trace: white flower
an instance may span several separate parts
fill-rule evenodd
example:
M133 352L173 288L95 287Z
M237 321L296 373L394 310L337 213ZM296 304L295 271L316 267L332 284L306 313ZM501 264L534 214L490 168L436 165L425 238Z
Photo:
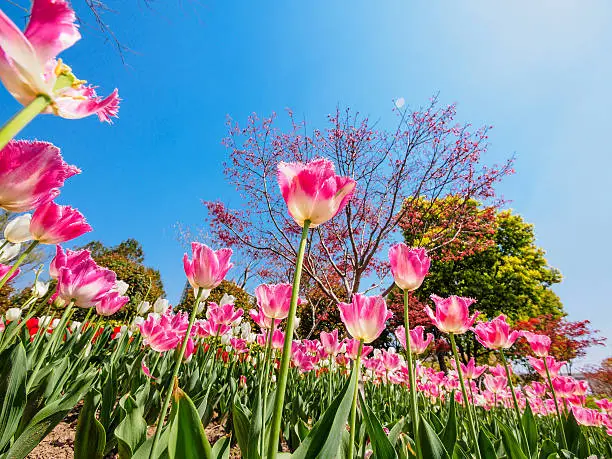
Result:
M206 300L209 296L211 292L211 289L202 289L201 294L200 300ZM195 288L193 290L194 294L194 298L195 296L197 299L198 289L199 288Z
M201 314L203 312L206 305L206 303L204 302L199 302L197 307L197 311L196 314Z
M131 331L133 332L137 332L140 330L139 325L140 325L145 322L145 319L142 317L138 316L134 318L134 319L131 326Z
M150 303L147 301L141 301L138 306L137 308L137 312L139 315L143 315L148 312L151 307Z
M3 239L0 239L0 246L4 245L0 251L0 263L6 263L17 257L21 248L21 243L14 244L7 242Z
M16 321L20 319L22 314L22 310L19 308L10 308L6 311L5 316L6 320L11 322Z
M160 297L154 302L153 307L154 312L159 314L163 314L168 310L169 306L169 301Z
M69 326L69 328L73 333L78 329L79 329L82 324L81 322L77 321L72 321Z
M55 329L59 325L60 321L60 319L59 318L54 318L50 324L50 328Z
M34 285L33 284L32 291L33 295L37 298L41 298L45 296L48 292L50 286L50 282L45 282L39 281L37 280Z
M148 317L153 317L153 320L158 321L160 317L160 314L155 312L153 312L148 314Z
M39 319L39 327L43 328L48 326L51 320L51 317L49 316L40 316Z
M401 98L396 99L395 104L395 106L399 109L401 109L405 104L405 100L403 97L399 97Z
M29 241L33 239L29 229L30 223L32 216L31 214L23 214L10 221L6 226L4 231L4 235L5 239L13 243L19 243Z
M235 304L235 302L236 298L234 296L226 294L225 292L219 302L219 306L223 306L227 304Z
M223 335L222 335L221 339L221 343L224 345L228 345L230 343L230 339L232 338L231 332Z
M116 283L114 290L118 292L119 294L123 296L127 291L129 287L129 284L121 280L117 280Z
M243 322L240 327L241 329L240 335L242 339L248 339L248 338L251 333L251 326L249 322Z
M294 330L297 330L299 327L300 323L300 319L299 317L295 317L294 322Z

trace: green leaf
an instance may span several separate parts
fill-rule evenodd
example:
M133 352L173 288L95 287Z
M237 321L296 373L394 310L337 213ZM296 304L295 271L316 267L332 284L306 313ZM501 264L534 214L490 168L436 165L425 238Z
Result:
M70 388L70 392L68 392L60 399L46 406L33 417L19 437L17 438L7 454L6 459L24 459L46 436L74 407L84 396L89 390L95 376L96 371L90 371L79 378Z
M390 431L388 438L392 445L395 447L398 437L403 430L405 426L405 418L402 417L393 427Z
M570 410L568 415L565 420L564 425L565 436L567 441L567 445L570 451L577 451L579 446L580 434L580 427L577 422L572 411Z
M229 458L231 443L231 435L230 435L219 438L212 448L212 459L227 459Z
M479 432L478 439L478 445L481 455L482 459L496 459L497 455L494 446L489 437L485 432L485 428L483 426Z
M87 395L80 413L76 430L74 446L74 459L100 459L104 456L104 452L106 444L106 433L104 428L95 416L97 406L94 400L96 393L92 390Z
M130 394L127 394L121 399L119 408L122 412L122 419L115 429L115 436L118 442L119 454L122 459L130 459L134 453L146 439L147 424L143 416L144 407L138 405L136 401Z
M179 387L175 387L173 393L175 409L170 421L168 445L168 454L170 459L212 459L212 449L208 441L197 410L191 399L179 388Z
M318 457L323 458L331 458L335 456L339 449L342 438L342 434L346 429L346 424L352 404L352 400L356 383L356 379L352 373L340 392L332 402L318 422L314 425L309 434L303 441L299 447L292 455L292 459L302 459Z
M426 421L424 416L421 415L419 427L419 437L421 448L423 458L434 459L448 459L449 455L444 446L444 445L430 424Z
M232 414L233 418L234 432L236 436L237 442L242 453L245 454L248 450L249 427L250 423L250 412L247 413L243 407L238 403L233 404Z
M397 457L396 451L385 433L379 420L373 412L369 408L366 402L363 398L360 391L359 393L360 401L365 425L372 447L374 457L381 459L391 459Z
M529 452L534 453L537 451L538 432L536 422L534 417L529 403L526 403L525 411L523 413L521 420L526 436L529 450Z
M252 417L251 418L248 432L247 449L246 454L243 450L243 457L246 459L259 459L260 455L259 454L260 436L262 435L262 426L263 406L260 391L257 391L257 394L253 403Z
M556 445L553 441L549 439L545 439L541 446L538 458L541 459L548 459L551 455L555 455L556 456L558 450Z
M510 430L503 424L499 423L499 426L505 451L508 459L527 459L527 456L523 452L521 448L519 443L516 438Z
M0 451L2 451L12 438L19 425L20 420L25 409L26 403L26 383L27 361L25 350L20 341L18 343L7 349L0 354Z
M449 397L450 401L448 416L447 420L446 425L441 435L441 440L445 447L446 451L450 454L452 454L454 450L455 444L457 440L457 432L456 409L456 404L454 395L454 391Z

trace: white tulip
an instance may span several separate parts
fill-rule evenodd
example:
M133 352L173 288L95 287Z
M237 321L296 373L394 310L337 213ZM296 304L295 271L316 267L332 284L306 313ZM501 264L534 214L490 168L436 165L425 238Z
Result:
M34 285L33 284L32 291L33 295L37 298L41 298L45 296L48 292L50 286L50 282L45 282L39 281L37 280Z
M251 333L251 326L249 322L243 322L241 325L241 331L240 335L242 339L247 339Z
M200 314L204 311L206 304L205 302L199 302L197 308L196 314Z
M145 322L145 319L142 317L138 316L134 318L134 319L131 326L131 331L134 332L134 333L139 331L140 330L139 325L140 325Z
M116 291L121 295L125 295L129 287L129 284L121 280L117 280L116 283L114 290Z
M163 314L168 310L169 306L169 301L160 297L154 302L153 307L154 312L159 314Z
M299 327L300 323L300 319L299 317L295 317L294 322L294 330L297 330Z
M21 243L11 244L13 243L8 242L1 238L0 242L0 246L4 245L0 251L0 263L6 263L18 256L21 248Z
M39 319L39 327L43 328L48 326L51 320L51 317L49 316L40 316Z
M13 243L19 243L29 241L33 239L29 229L30 223L32 216L31 214L25 214L20 216L19 216L9 222L6 226L4 231L4 235L5 239Z
M223 306L227 304L235 304L235 301L237 299L233 296L226 293L224 293L220 301L219 302L219 306Z
M58 318L54 318L50 325L50 328L55 329L59 325L60 321L60 319Z
M138 306L137 308L137 312L139 315L143 315L148 312L151 307L150 303L147 301L141 301Z
M22 310L19 308L10 308L6 311L5 316L6 320L11 322L16 321L20 319L22 314Z
M230 342L230 340L232 337L231 333L227 333L227 334L222 335L221 340L221 344L224 345L228 345Z
M148 318L152 317L154 321L155 321L159 320L160 316L160 314L155 312L152 312L148 314L147 318Z
M74 332L78 330L82 324L81 322L76 321L72 321L69 326L70 331L74 333Z
M200 297L200 300L206 300L209 296L211 292L211 290L209 289L202 289ZM197 298L198 290L198 288L193 288L194 298Z

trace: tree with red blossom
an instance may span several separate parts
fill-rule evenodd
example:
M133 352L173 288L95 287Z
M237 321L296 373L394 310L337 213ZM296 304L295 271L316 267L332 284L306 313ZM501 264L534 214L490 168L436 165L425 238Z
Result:
M599 366L586 369L583 373L590 385L592 392L600 396L612 397L612 357L603 360Z
M314 288L328 301L322 308L333 307L340 301L348 301L355 292L386 292L391 288L386 250L397 231L398 225L411 210L404 203L424 198L433 203L450 195L457 197L453 225L461 231L461 222L471 199L493 203L495 199L495 184L512 171L511 160L499 166L489 167L483 163L489 127L476 128L456 122L456 105L442 106L434 98L429 105L419 110L396 109L397 125L393 130L380 129L366 117L347 109L328 116L328 126L308 133L306 123L298 123L290 111L288 129L279 128L276 116L262 119L253 114L244 126L229 120L229 134L224 142L230 153L224 170L227 180L236 188L239 204L230 207L226 201L204 201L208 214L208 225L199 235L214 239L216 244L232 247L243 262L248 262L258 281L289 281L295 262L300 229L289 216L276 181L278 163L282 161L308 161L316 157L326 157L333 161L339 174L351 176L358 183L354 197L339 216L310 232L304 264L303 291L314 292ZM431 241L430 250L443 245L449 234L442 234L439 239ZM188 240L199 236L188 232Z
M575 359L586 356L586 350L593 346L600 346L605 344L606 338L599 335L599 331L591 328L590 321L586 320L580 321L570 321L565 317L560 317L549 314L545 314L515 323L515 329L528 331L545 335L551 338L550 354L558 360L568 361L568 370L571 374L572 367L572 363ZM519 340L515 346L514 350L517 357L528 355L530 352L529 345L523 340Z

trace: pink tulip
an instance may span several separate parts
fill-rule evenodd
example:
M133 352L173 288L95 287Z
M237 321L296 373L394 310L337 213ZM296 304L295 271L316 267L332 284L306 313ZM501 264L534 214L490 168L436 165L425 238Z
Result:
M388 311L384 298L380 296L374 296L370 297L360 294L354 294L350 304L344 303L339 303L340 315L341 319L352 337L356 339L361 340L365 343L370 343L380 336L385 327L385 322L393 316L392 312Z
M524 386L524 389L529 398L541 398L545 396L547 389L546 385L536 381L532 381L529 385Z
M278 350L282 350L283 348L284 343L285 335L281 330L275 330L272 336L272 348Z
M504 376L495 376L487 374L484 378L484 384L487 389L494 394L498 394L504 392L507 387L507 378Z
M22 105L27 105L41 95L45 96L51 101L45 112L72 119L85 117L95 113L101 121L110 122L111 117L117 116L119 101L117 90L104 99L97 96L93 86L85 85L83 81L74 76L70 68L57 59L58 54L75 44L80 38L75 13L66 0L34 0L29 21L24 33L0 10L0 78L7 89Z
M49 271L50 277L57 280L61 267L67 267L74 266L87 259L91 259L91 253L87 250L74 251L66 248L65 253L61 246L57 244L56 249L56 255L51 262L49 266Z
M475 334L478 341L487 348L492 349L509 349L519 337L520 331L510 331L510 327L506 320L506 316L502 314L489 322L481 322L471 329Z
M548 368L549 373L551 378L555 378L559 373L560 369L567 363L563 361L557 362L555 358L551 356L545 357ZM529 362L536 371L542 378L546 379L547 377L545 365L543 359L537 359L533 357L529 356L527 358Z
M272 327L273 320L266 316L261 310L249 309L249 314L252 320L262 329L268 329ZM274 320L275 326L279 324L281 320Z
M305 353L301 349L297 349L292 353L291 358L293 363L302 373L310 371L314 369L313 357Z
M506 377L506 370L504 366L500 364L495 365L497 366L491 366L489 367L489 371L492 375L497 376L501 376ZM512 375L513 373L512 366L508 366L508 370Z
M51 201L38 207L33 214L30 224L30 232L33 238L43 244L56 244L70 240L80 236L92 230L91 226L88 224L82 214L77 210L69 206L62 206Z
M68 165L63 159L58 148L51 144L46 142L18 140L9 142L0 152L0 207L10 212L25 212L33 209L52 200L60 194L59 189L68 178L81 172L77 167Z
M463 334L472 326L479 312L470 317L468 307L476 301L470 298L460 297L454 295L447 298L442 298L436 295L431 295L431 299L435 302L436 308L435 315L429 306L425 307L425 311L435 326L441 331L446 333Z
M281 162L278 166L278 181L281 193L287 205L289 213L294 220L303 228L305 221L310 221L310 226L315 227L331 219L343 209L353 194L356 185L355 181L348 177L336 176L333 163L326 159L317 159L307 163L287 163Z
M211 302L208 307L206 314L206 317L211 320L220 325L232 325L242 317L243 313L243 309L235 309L233 304L226 304L222 306L218 306L215 302Z
M10 271L12 267L8 265L0 264L0 279L4 278L5 275ZM20 269L18 267L11 275L7 281L7 282L13 279L20 273Z
M341 352L343 348L343 344L339 341L338 336L338 329L334 329L331 333L323 332L320 333L320 339L324 352L329 356L334 356Z
M231 339L230 337L230 344L234 351L239 354L245 353L249 351L248 345L246 340L241 338L236 338L232 337Z
M579 406L572 406L572 411L577 422L581 425L592 427L600 427L602 424L602 416L600 412L594 409L578 407Z
M198 332L201 336L222 336L230 332L231 328L229 325L222 323L218 323L213 319L199 321L200 329Z
M477 366L473 357L469 360L467 365L460 363L461 370L466 379L471 380L476 379L483 374L487 367L485 366ZM454 359L453 362L454 364Z
M409 248L405 243L398 243L390 247L389 254L389 259L393 276L396 284L403 290L413 291L420 287L429 269L431 260L427 255L426 250L422 248Z
M359 345L359 339L344 339L344 343L346 347L346 355L349 359L354 360L356 359ZM373 347L371 346L364 345L362 351L362 357L366 357L368 355L373 351Z
M57 293L59 297L66 302L74 301L75 306L85 308L89 308L94 306L104 298L116 284L116 276L114 272L105 268L99 267L92 259L88 259L77 264L60 268L57 286Z
M386 371L392 371L399 367L401 363L400 356L396 353L383 350L381 354L381 360L384 367Z
M577 388L577 381L570 376L557 376L552 379L552 384L556 394L560 398L569 398L574 396Z
M550 337L542 334L538 334L527 331L522 331L521 336L525 338L528 342L532 350L536 356L540 357L544 357L548 356L549 350L551 345L551 341Z
M425 336L423 326L418 326L410 330L410 338L411 352L417 355L423 354L434 339L433 334L429 333ZM405 350L406 348L406 339L404 326L401 326L396 329L395 334L398 340Z
M267 318L284 320L288 315L291 302L292 290L292 286L289 284L262 284L255 289L255 293L260 309Z
M102 298L96 305L96 311L99 315L104 316L110 316L120 310L123 306L129 302L129 297L120 295L119 292L111 291Z
M186 332L188 325L188 318L186 314L177 313L179 314L165 314L161 316L154 314L149 314L147 318L143 323L139 324L139 328L145 344L157 352L164 352L176 348L183 338Z
M226 248L214 251L203 243L192 242L192 260L189 260L188 255L184 254L183 260L185 273L190 284L193 288L199 288L210 291L219 285L229 270L233 265L230 261L233 250Z

